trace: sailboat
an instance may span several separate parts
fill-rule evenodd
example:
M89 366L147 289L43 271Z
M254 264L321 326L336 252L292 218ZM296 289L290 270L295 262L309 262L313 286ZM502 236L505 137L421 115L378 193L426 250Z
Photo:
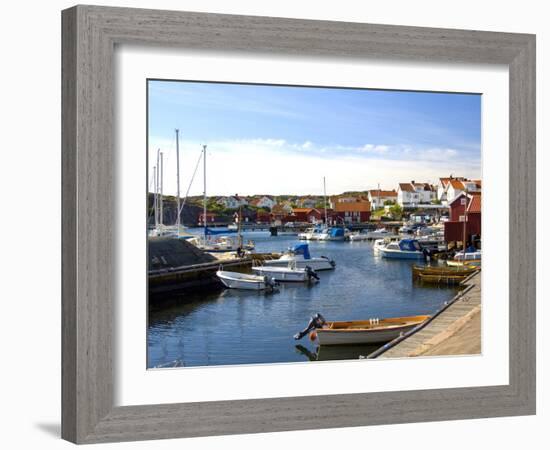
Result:
M350 233L344 226L345 225L329 227L328 224L327 201L326 190L326 178L323 176L324 200L325 229L318 235L317 240L322 241L344 241L349 237Z
M254 251L254 244L251 240L247 244L243 244L241 228L240 224L241 220L239 220L238 238L236 242L232 237L226 235L233 232L232 230L214 230L209 228L207 224L207 211L206 178L206 152L207 146L203 144L203 150L202 154L203 160L203 220L202 220L204 232L203 238L195 245L202 250L208 252L235 252Z
M149 236L164 237L169 237L189 239L195 236L185 231L185 227L181 226L181 212L183 207L180 203L181 196L180 193L180 175L179 152L179 129L176 129L176 169L177 173L176 216L176 224L171 226L164 224L163 192L164 170L164 156L160 149L157 150L157 164L153 169L153 176L155 189L154 200L155 227L149 231Z

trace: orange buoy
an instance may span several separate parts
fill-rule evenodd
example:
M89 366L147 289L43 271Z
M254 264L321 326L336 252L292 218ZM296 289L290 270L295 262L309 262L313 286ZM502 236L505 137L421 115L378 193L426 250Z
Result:
M317 333L316 331L312 331L309 335L309 339L312 341L315 341L317 337Z

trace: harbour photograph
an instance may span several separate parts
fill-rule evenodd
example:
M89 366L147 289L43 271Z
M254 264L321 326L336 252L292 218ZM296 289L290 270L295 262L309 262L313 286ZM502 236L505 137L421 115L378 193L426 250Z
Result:
M456 356L481 354L482 188L481 145L481 94L407 91L356 88L274 85L151 79L147 80L146 211L148 317L147 322L147 369L261 364Z

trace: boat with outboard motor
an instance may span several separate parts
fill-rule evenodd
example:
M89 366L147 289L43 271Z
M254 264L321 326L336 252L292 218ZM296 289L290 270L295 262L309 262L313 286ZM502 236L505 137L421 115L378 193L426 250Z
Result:
M319 277L315 271L309 266L302 268L295 267L295 264L290 264L286 267L268 266L260 266L252 267L253 271L261 275L265 275L270 277L276 281L283 282L315 282L319 280Z
M384 343L388 342L396 338L402 334L420 325L431 317L427 315L389 318L371 318L367 320L353 321L326 321L322 315L318 313L312 317L306 328L293 337L297 340L301 339L309 333L311 341L317 339L320 345L339 345Z
M295 268L304 268L308 265L314 271L334 269L336 265L334 261L325 256L316 257L312 257L309 252L309 248L308 244L302 243L290 248L277 259L264 261L264 266L277 267L287 267L290 263L295 264Z
M217 276L226 287L232 289L257 290L257 291L262 290L272 291L276 289L278 285L274 279L266 275L254 275L235 272L231 272L220 270L216 271Z

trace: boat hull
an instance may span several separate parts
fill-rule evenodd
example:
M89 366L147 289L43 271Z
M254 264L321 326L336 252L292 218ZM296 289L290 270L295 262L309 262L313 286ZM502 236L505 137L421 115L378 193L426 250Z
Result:
M263 277L259 276L245 276L239 277L237 273L237 277L226 272L218 271L216 274L225 287L232 289L253 290L257 291L264 290L268 288L268 286Z
M390 250L386 248L384 248L377 250L382 257L390 259L409 259L411 260L424 259L424 255L422 252L412 251Z
M413 317L381 319L375 323L371 324L367 321L343 322L328 322L326 326L315 330L319 344L322 345L340 345L363 344L380 344L388 342L411 330L429 319L429 316L411 316Z
M374 344L385 343L397 338L400 334L408 331L415 327L415 324L392 329L370 330L351 330L347 331L337 330L329 330L321 329L317 330L317 338L320 345L340 345L363 344Z
M308 266L312 269L316 271L323 270L329 270L334 269L334 266L332 265L330 260L322 258L314 258L306 260L268 260L264 262L264 266L281 267L288 267L289 263L295 264L295 268L304 269Z
M308 274L303 270L275 270L279 267L274 267L270 268L266 267L255 267L251 269L259 274L268 276L272 278L276 281L287 282L303 282L308 280Z

